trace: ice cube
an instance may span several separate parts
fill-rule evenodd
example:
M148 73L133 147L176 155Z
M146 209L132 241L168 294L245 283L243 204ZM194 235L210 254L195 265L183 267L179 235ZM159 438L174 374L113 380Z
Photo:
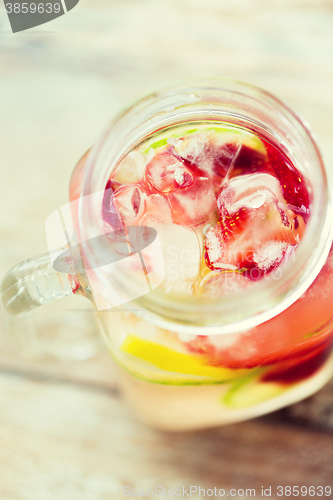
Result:
M209 161L209 157L205 154L206 152L208 142L208 138L207 134L201 133L197 133L180 139L171 140L167 141L172 144L177 155L178 155L182 158L194 163L196 163L200 160L205 160Z
M229 215L233 214L243 207L251 209L259 208L267 202L275 201L284 203L283 193L279 181L272 175L265 173L254 174L239 176L231 179L223 186L217 200L217 205L221 212L226 211Z
M142 179L145 171L146 164L145 157L138 151L132 151L123 159L116 169L112 177L113 180L121 184L139 183Z
M193 286L199 275L201 259L201 253L199 241L195 232L192 228L181 226L177 224L169 224L156 220L150 219L149 223L150 227L156 229L161 247L163 258L163 270L160 259L157 259L154 251L150 252L145 251L145 263L150 276L154 279L158 279L159 275L164 272L165 276L162 286L168 292L187 294L193 294Z
M207 177L200 177L195 179L195 181L189 188L182 190L177 190L169 193L168 197L172 210L173 218L176 223L193 226L200 224L216 217L217 209L216 200L211 182Z
M140 221L140 224L149 226L149 225L161 223L169 223L169 224L173 222L171 208L168 199L164 195L158 194L152 194L147 198L145 212L143 216Z
M151 161L148 164L146 170L147 181L158 191L163 193L187 187L191 185L193 181L193 177L189 169L170 152L166 151L153 157Z
M204 172L212 177L212 181L218 190L224 177L228 178L235 175L254 173L262 170L267 165L268 157L266 148L262 140L256 135L248 131L226 126L212 127L208 130L203 131L192 134L179 139L172 138L168 140L173 149L175 155L194 164Z
M287 242L283 241L269 241L260 246L256 250L253 254L253 261L260 270L265 272L272 269L280 264L290 246Z
M177 140L170 141L174 148L175 154L195 165L206 174L212 175L216 174L220 176L224 177L227 172L240 144L240 134L232 132L228 129L217 131L206 131L201 133L197 133Z
M220 212L220 218L219 223L208 230L205 244L207 261L210 269L249 269L256 268L263 272L268 272L278 265L293 246L298 243L305 229L304 221L300 215L296 215L285 203L280 185L277 179L269 174L253 174L236 177L230 180L222 189L217 201Z
M239 135L228 132L224 133L216 133L209 131L196 134L176 140L172 143L174 154L183 160L189 167L194 176L202 180L207 179L210 184L212 193L217 193L220 189L224 179L228 174L229 170L232 170L232 165L237 155L239 147Z

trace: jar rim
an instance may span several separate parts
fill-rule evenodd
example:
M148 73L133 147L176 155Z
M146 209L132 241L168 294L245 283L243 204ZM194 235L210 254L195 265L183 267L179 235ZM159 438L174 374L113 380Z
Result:
M289 127L305 148L310 168L316 170L310 216L306 232L295 253L295 258L279 265L280 279L266 279L256 283L255 293L249 294L246 290L217 299L204 300L200 297L176 297L166 293L158 288L132 301L129 307L135 307L137 313L167 329L191 333L198 328L202 332L213 334L229 333L251 328L279 314L299 298L315 279L324 264L331 246L332 228L329 215L331 207L331 201L324 164L315 139L308 123L276 97L267 91L251 84L224 78L203 78L181 80L144 95L135 100L114 119L99 142L93 147L86 163L86 171L81 199L90 194L105 189L107 178L120 161L139 141L142 136L147 137L157 130L163 128L180 116L187 119L189 115L200 118L200 106L206 106L211 116L218 117L220 102L216 99L222 99L222 104L227 95L235 99L243 99L245 106L253 105L274 111L281 121L281 127ZM80 203L79 216L80 239L84 242L84 252L93 265L94 256L89 245L89 239L93 236L97 214L93 212L87 203ZM96 275L105 287L109 286L108 278L96 268ZM135 286L131 279L123 279L123 288ZM236 113L242 111L233 107L223 110L225 117L227 112ZM211 98L211 102L205 103L202 97Z

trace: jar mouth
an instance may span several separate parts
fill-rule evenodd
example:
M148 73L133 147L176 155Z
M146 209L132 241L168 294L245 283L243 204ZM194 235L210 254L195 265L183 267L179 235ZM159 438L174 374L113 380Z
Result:
M159 325L167 329L192 333L198 328L200 333L219 334L246 330L272 318L287 308L301 296L315 279L324 264L331 246L332 228L330 217L331 201L324 164L316 142L308 124L277 98L268 92L250 84L222 78L186 79L144 96L133 103L116 117L100 141L93 148L87 160L83 192L80 200L79 217L79 230L84 252L92 269L96 258L89 244L101 216L87 203L81 203L82 199L92 193L104 190L111 172L134 146L157 131L172 125L192 121L221 121L261 128L283 147L308 181L312 191L312 200L307 230L292 259L279 265L279 277L269 276L252 286L253 294L245 290L216 299L204 299L200 297L175 297L158 288L140 296L140 289L134 292L136 299L124 305ZM133 297L133 290L141 285L124 273L112 277L124 294ZM97 279L105 290L110 286L110 278L103 270L96 267L94 271Z

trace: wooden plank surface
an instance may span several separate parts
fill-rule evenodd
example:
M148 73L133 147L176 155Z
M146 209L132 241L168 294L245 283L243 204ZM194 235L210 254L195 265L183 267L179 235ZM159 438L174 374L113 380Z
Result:
M304 116L311 124L318 137L329 171L333 173L333 9L331 0L281 0L275 3L264 0L169 0L81 0L73 11L49 24L29 32L12 35L4 11L0 9L0 109L1 113L0 182L1 215L0 220L0 276L18 262L46 250L44 223L47 216L66 202L70 173L77 159L98 137L112 116L130 99L142 92L176 78L207 75L233 77L259 85L274 93ZM333 485L333 435L287 422L285 413L224 428L193 433L168 434L149 429L137 421L118 393L116 372L104 348L93 334L95 357L85 361L57 360L45 354L33 355L7 338L2 326L0 340L0 500L88 500L121 499L124 485L145 489L160 485L172 488L195 485L205 488L255 488L259 499L261 486L273 486L272 498L276 498L276 486L281 485ZM84 314L72 310L85 305L57 304L51 313L58 317L59 324L82 324ZM312 399L312 409L320 406L332 411L333 384ZM288 412L299 418L309 412L301 403ZM79 335L70 345L81 342Z
M272 487L272 492L277 492L277 486L296 485L311 486L332 485L333 469L333 436L260 419L219 429L190 433L168 433L150 429L136 421L121 399L109 391L102 391L62 382L24 379L3 373L0 377L0 400L1 404L0 427L0 468L1 472L0 499L12 499L61 500L65 497L72 500L123 498L123 487L148 489L160 485L173 489L195 485L205 488L244 489L255 489L261 498L261 486Z

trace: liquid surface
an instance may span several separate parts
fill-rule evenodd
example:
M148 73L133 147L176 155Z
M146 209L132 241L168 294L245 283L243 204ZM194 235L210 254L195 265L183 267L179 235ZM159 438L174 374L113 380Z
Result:
M247 130L220 123L207 123L170 128L154 135L129 153L110 176L104 201L103 216L105 222L115 231L127 226L150 226L157 230L163 253L163 264L153 253L144 255L147 271L157 279L161 271L166 274L161 286L166 292L186 295L199 294L205 297L220 296L245 288L274 270L284 261L290 258L303 237L309 215L309 193L305 180L279 146Z

